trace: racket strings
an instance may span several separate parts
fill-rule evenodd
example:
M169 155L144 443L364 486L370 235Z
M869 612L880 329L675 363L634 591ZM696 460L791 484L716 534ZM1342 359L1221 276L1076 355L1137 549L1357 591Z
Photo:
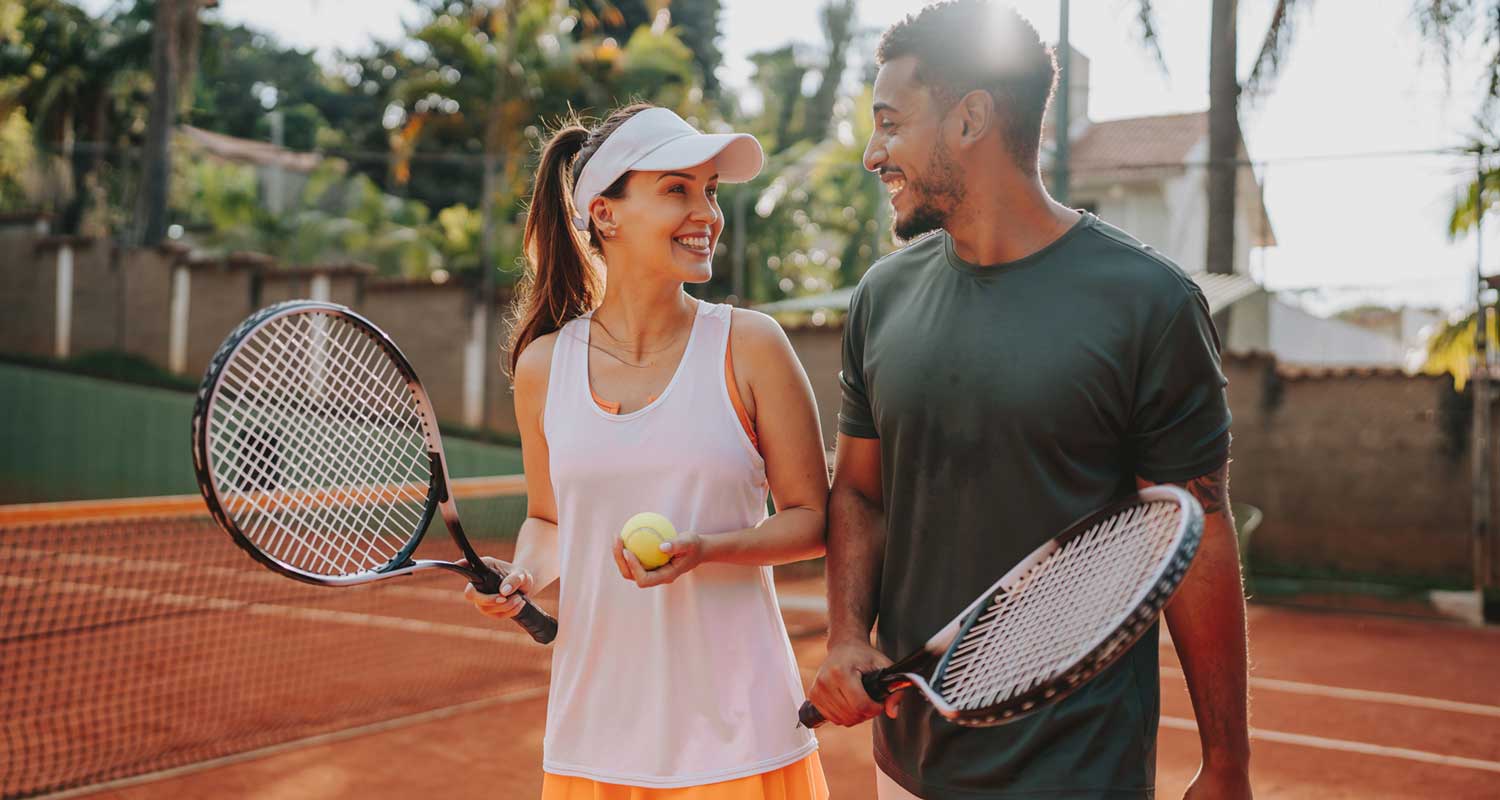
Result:
M1045 557L1006 591L997 595L957 646L938 681L943 698L959 709L971 710L1000 705L1058 677L1092 651L1134 611L1154 586L1154 579L1174 543L1182 514L1174 502L1141 504L1102 521Z
M355 325L325 314L294 314L272 320L250 337L223 368L209 421L215 483L226 512L255 547L283 563L317 574L350 574L375 568L395 558L412 539L425 515L431 478L422 413L405 377L379 344Z
M229 461L226 471L233 477L235 466L242 467L258 486L275 487L279 483L278 470L283 467L294 474L294 478L304 484L309 483L307 469L318 469L332 472L339 476L329 483L335 486L346 486L357 485L356 478L344 470L341 475L339 464L329 454L314 452L308 463L269 461L264 459L244 461L237 465ZM297 433L291 421L316 411L304 402L304 398L290 397L285 411L273 405L263 406L269 428L260 430L262 434L268 432L280 438ZM290 502L306 506L294 496ZM258 382L261 376L257 373L250 378ZM311 508L308 513L316 513L316 508Z
M1111 588L1100 582L1111 577L1083 559L1099 542L1135 520L1121 519L1100 527L1077 540L1064 551L1054 553L1006 598L993 605L970 637L966 637L966 651L977 654L972 663L960 663L958 668L973 667L966 680L951 681L969 692L970 700L980 706L1001 702L1025 691L1074 662L1082 653L1079 649L1095 639L1093 614L1099 611L1073 596L1057 602L1067 602L1070 615L1047 621L1045 611L1057 615L1062 609L1041 604L1051 587L1091 587L1095 597L1109 595L1099 590ZM995 686L994 698L973 690L995 684L998 671L1016 669L1020 680ZM1024 623L1000 624L1007 621L1006 614L1026 617ZM1113 576L1122 583L1128 579L1123 569ZM1112 587L1116 590L1129 590L1129 584ZM1010 650L997 650L1002 643Z
M337 461L328 454L315 454L313 467L332 471L335 477L326 483L336 487L359 486L361 482L369 484L369 476L358 476L338 468ZM262 363L271 364L273 369L293 369L292 363L283 358L283 354L269 347L261 347L261 354L265 359ZM267 550L280 557L293 557L283 546L290 544L296 545L298 540L291 537L277 536L267 542ZM318 518L323 516L323 506L309 504L306 497L291 495L289 501L306 513ZM291 396L287 405L294 414L306 415L316 411L305 402L306 397ZM321 560L325 566L337 568L341 563L345 563L353 551L345 547L334 549L346 557L344 562L334 562L318 552L306 552L308 556ZM287 417L274 406L269 406L274 427L281 433L288 433ZM309 482L306 469L297 469L302 466L293 461L289 466L304 485ZM254 472L262 484L270 483L272 479L262 467L267 465L258 465ZM352 499L359 500L362 493L355 491ZM314 519L314 522L331 522L325 519ZM335 440L334 446L348 444ZM255 376L257 380L261 377L259 370ZM336 432L348 428L337 428ZM265 520L257 520L263 525ZM315 343L322 340L314 339Z
M278 535L265 542L266 549L279 557L294 559L300 554L318 560L322 566L334 568L347 563L354 551L334 540L333 553L343 557L336 561L327 554L305 546L306 538L301 536L285 536L290 530L285 526L274 529ZM256 464L252 471L260 477L259 485L277 486L276 467L292 473L292 480L281 482L288 486L317 486L317 482L310 479L309 468L326 470L337 465L325 455L311 459L311 464L299 464L296 460L284 461L278 458L273 464ZM284 409L276 404L264 404L261 409L268 411L270 429L284 442L285 437L296 433L295 422L320 412L306 402L307 396L288 396ZM283 492L282 500L312 519L306 520L314 525L329 522L325 513L328 507L317 501L317 495ZM273 374L277 370L288 371L292 365L276 347L264 346L259 348L262 359L251 378L262 385L268 371ZM358 485L359 479L344 471L341 476L335 467L333 479L323 482L329 485ZM261 533L269 522L275 521L274 515L264 515L247 527L253 535ZM263 501L256 505L263 511L268 511L262 498L252 498ZM286 549L302 544L300 552ZM334 493L324 491L324 502ZM252 346L246 353L255 354L256 348ZM246 344L266 344L261 341Z
M401 527L408 532L420 521L420 507L415 510L383 502L380 493L391 491L385 484L393 466L392 437L381 427L356 426L362 411L373 408L389 407L392 401L410 400L405 394L405 382L374 343L348 325L339 325L339 337L313 338L314 345L330 345L342 351L331 355L351 367L343 373L323 375L326 390L341 398L349 398L350 402L340 406L345 423L331 427L328 451L324 456L333 460L333 476L326 483L334 488L334 502L325 507L330 510L360 508L388 517L396 510L406 511ZM364 434L367 444L382 446L379 450L368 450L369 461L337 458L342 453L358 453L360 444L356 437ZM419 476L426 481L425 460L419 459L422 442L415 443L416 464L423 465ZM370 357L375 356L375 366L387 374L377 374L367 368ZM363 467L360 471L336 468L339 461L347 465ZM392 543L397 551L408 536L398 538ZM387 388L384 397L365 390ZM361 394L372 395L360 404ZM372 530L385 530L383 526L371 526ZM313 365L328 362L314 359Z
M372 499L370 486L379 484L379 462L371 462L362 473L339 467L360 462L337 458L356 444L348 438L354 425L325 426L324 432L330 445L325 452L311 451L306 464L292 460L293 485L332 487L317 495L291 495L288 504L300 511L313 529L336 530L337 521L330 513L353 503ZM294 422L320 418L327 411L307 402L331 391L338 397L358 398L358 392L335 374L332 381L327 370L319 366L327 363L327 345L348 346L337 339L321 335L326 332L315 324L307 358L299 360L291 349L273 347L274 341L261 348L262 361L273 372L297 369L300 362L312 391L299 395L289 395L283 411L274 404L268 405L275 428L282 436L290 434L288 419ZM325 544L331 545L323 551L308 546L312 539L298 535L294 527L273 528L277 534L265 542L268 552L292 562L302 556L316 560L319 565L342 572L359 558L358 542L331 538ZM369 353L346 353L351 365L362 366ZM356 407L345 404L345 420L358 416ZM342 325L344 337L364 337ZM316 480L319 468L329 473L326 480ZM268 520L262 519L255 530L264 529ZM366 386L371 375L367 374L362 377ZM363 349L374 350L373 343ZM390 505L376 507L390 510Z

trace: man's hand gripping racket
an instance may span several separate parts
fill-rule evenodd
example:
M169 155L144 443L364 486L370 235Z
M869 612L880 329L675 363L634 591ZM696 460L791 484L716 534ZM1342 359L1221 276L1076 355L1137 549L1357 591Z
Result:
M1202 535L1203 511L1191 494L1173 486L1154 486L1086 517L1034 551L915 652L884 669L863 675L862 683L873 701L882 702L895 692L914 687L945 718L959 725L981 727L1007 723L1064 698L1115 662L1151 626L1187 572ZM810 728L824 724L823 715L809 702L798 712L801 723Z
M296 300L272 306L255 313L231 333L213 357L198 394L193 417L193 457L200 490L215 521L260 563L285 576L315 584L347 587L435 567L460 573L482 594L497 594L506 575L478 558L464 534L453 497L434 410L411 365L389 337L364 318L337 304ZM462 556L461 562L415 560L412 556L435 515L440 513ZM537 642L548 643L557 635L557 621L519 594L524 605L513 617Z

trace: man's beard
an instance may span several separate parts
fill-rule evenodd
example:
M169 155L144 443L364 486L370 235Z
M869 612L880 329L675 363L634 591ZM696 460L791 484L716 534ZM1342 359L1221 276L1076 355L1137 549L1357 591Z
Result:
M898 214L893 224L893 233L900 242L907 242L917 237L944 227L965 196L965 187L959 175L958 165L953 161L945 146L939 141L925 171L928 175L921 180L909 182L907 188L914 196L914 208L904 219Z

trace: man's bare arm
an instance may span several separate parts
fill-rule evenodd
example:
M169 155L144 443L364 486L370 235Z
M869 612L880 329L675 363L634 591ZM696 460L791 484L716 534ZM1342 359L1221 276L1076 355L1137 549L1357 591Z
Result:
M1245 606L1235 527L1228 496L1228 465L1182 484L1199 502L1206 513L1203 538L1191 569L1164 613L1182 666L1199 730L1203 756L1202 768L1186 796L1250 798L1248 775L1249 753L1247 678L1248 666Z
M819 671L809 696L829 720L842 725L854 725L879 713L881 706L870 700L858 680L860 673L879 669L891 662L870 645L870 633L877 616L880 576L883 564L885 534L879 440L857 438L841 434L838 438L833 484L829 501L827 544L827 576L829 615L828 657Z
M858 439L839 434L830 500L827 549L827 574L829 609L829 638L831 646L853 640L868 643L876 615L885 536L878 439Z

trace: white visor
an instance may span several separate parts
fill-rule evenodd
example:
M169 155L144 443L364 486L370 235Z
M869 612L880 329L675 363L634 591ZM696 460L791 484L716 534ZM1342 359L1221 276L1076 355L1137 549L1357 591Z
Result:
M741 133L705 134L699 132L669 109L654 107L639 112L618 127L601 145L585 165L573 191L574 209L573 223L578 230L588 230L590 202L624 174L631 171L665 171L691 168L713 160L718 168L720 183L736 183L751 180L761 172L764 158L762 148L753 136Z

